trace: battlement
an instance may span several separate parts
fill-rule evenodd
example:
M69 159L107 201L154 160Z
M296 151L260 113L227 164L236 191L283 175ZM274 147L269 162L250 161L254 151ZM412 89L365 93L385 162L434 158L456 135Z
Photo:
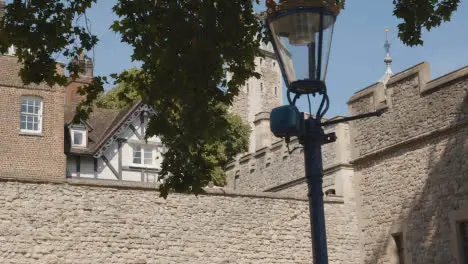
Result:
M290 188L301 185L301 193L305 194L305 179L303 149L299 148L290 154L290 150L301 147L299 143L297 138L292 138L289 144L289 151L286 142L282 139L274 138L273 143L241 156L227 166L228 182L228 187L238 190L260 191L273 192L290 191ZM335 132L338 138L336 142L327 144L322 147L322 151L324 170L324 190L332 189L335 190L337 195L341 194L340 177L337 172L342 169L352 169L349 164L350 156L349 127L347 123L342 123L325 127L325 133ZM256 118L264 116L260 114Z
M355 121L351 123L351 144L353 160L359 160L399 144L422 136L466 121L468 117L468 67L463 67L432 80L430 74L430 66L426 61L392 76L386 84L377 83L355 93L348 102L350 116L375 111L380 109L385 110L381 117Z

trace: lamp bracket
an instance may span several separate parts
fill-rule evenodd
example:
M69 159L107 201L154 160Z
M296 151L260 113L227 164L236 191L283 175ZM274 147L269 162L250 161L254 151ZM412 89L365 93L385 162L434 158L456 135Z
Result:
M377 116L377 117L382 115L384 111L382 110L376 110L378 111L362 114L358 115L349 117L340 118L340 119L323 122L322 121L321 126L325 126L330 125L341 123L366 118Z

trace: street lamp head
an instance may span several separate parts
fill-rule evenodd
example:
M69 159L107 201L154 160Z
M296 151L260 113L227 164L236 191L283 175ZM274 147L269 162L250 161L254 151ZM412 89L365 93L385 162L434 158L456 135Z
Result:
M337 16L341 8L339 0L282 0L277 4L272 0L267 0L268 14L266 21L270 34L272 43L275 51L278 57L283 77L288 88L292 93L299 94L308 94L320 92L325 89L325 81L332 38L334 24Z

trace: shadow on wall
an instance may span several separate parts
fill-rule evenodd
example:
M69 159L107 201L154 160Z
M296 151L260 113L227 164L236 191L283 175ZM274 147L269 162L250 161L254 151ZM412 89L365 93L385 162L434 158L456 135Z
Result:
M401 180L397 184L401 185L400 189L409 192L404 196L410 199L401 198L398 217L386 212L379 212L389 218L395 219L393 224L400 223L402 227L394 233L403 232L405 263L418 264L434 263L457 264L457 254L454 249L456 242L451 238L456 230L452 230L450 212L468 208L468 125L461 125L441 134L435 135L389 155L385 155L385 159L404 158L404 162L400 163L398 173L391 172L387 174L396 180ZM364 256L364 263L368 264L387 263L398 263L396 256L391 262L388 254L398 255L394 251L389 253L388 249L396 250L395 244L386 228L378 224L380 229L378 231L376 247ZM453 118L451 125L468 123L468 91L466 91L463 102L458 107L456 112L450 114L449 118ZM387 193L380 197L385 200L389 201L399 195L397 191L392 195L392 186ZM405 174L405 170L412 170L417 172ZM363 230L364 234L373 231Z

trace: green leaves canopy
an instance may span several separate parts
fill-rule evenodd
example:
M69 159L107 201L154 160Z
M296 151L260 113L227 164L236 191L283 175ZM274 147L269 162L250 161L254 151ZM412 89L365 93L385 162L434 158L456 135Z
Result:
M395 7L393 12L396 17L401 19L404 21L398 25L399 32L398 36L404 43L410 46L421 45L423 44L422 35L422 29L426 28L429 32L432 28L440 26L442 22L450 21L453 12L457 10L461 0L393 0Z
M227 111L227 106L220 103L218 107L223 109L224 115L219 117L227 121L227 131L218 139L204 146L202 154L203 159L210 164L211 168L210 178L215 185L222 186L226 184L226 175L224 171L225 166L239 153L247 151L248 147L250 132L250 126L244 122L240 117ZM103 108L120 109L126 107L131 103L141 99L138 88L131 83L119 82L117 86L98 98L96 102L96 106ZM140 72L137 68L133 68L125 72L130 76L134 76Z
M141 70L137 73L126 72L116 75L117 80L129 84L136 89L144 102L152 106L157 114L151 120L147 131L148 135L160 136L168 149L162 165L162 176L170 176L162 190L165 196L170 189L199 193L219 171L226 161L241 150L245 150L245 142L236 142L231 134L235 128L228 119L227 108L238 93L240 87L249 78L256 76L254 58L260 56L259 49L260 38L258 34L261 24L254 15L251 0L212 1L195 0L121 0L112 8L118 18L112 26L112 30L119 34L122 41L134 47L132 59L141 63ZM85 12L97 0L75 0L61 1L49 0L33 1L15 1L7 6L0 33L0 50L4 52L12 44L16 45L18 58L25 65L20 75L25 83L45 81L50 84L65 84L68 79L56 73L55 56L61 54L71 59L85 50L90 50L97 42L97 37L87 31ZM105 79L95 76L93 84L83 89L88 98L79 105L77 118L86 118L92 109L93 103L102 92ZM70 62L67 67L74 79L80 69Z

